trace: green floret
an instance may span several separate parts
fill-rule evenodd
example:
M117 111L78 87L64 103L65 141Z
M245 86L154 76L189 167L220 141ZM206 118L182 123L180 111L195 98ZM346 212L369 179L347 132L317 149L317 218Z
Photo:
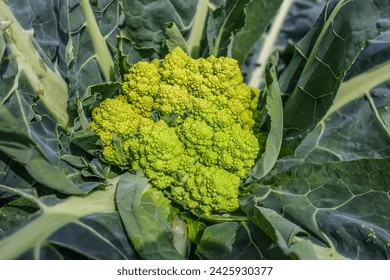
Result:
M115 99L108 98L100 104L100 106L95 109L92 114L93 121L90 123L90 127L95 130L96 133L100 134L103 145L107 145L111 144L113 135L115 134L122 139L127 137L137 131L141 117L136 113L134 111L131 105L126 102L125 98L121 96Z
M213 213L224 213L233 211L238 208L238 186L241 178L215 166L209 167L201 165L197 165L194 168L194 172L190 175L185 185L172 188L172 194L174 198L179 201L184 201L187 207L196 213L207 216Z
M179 203L196 215L231 212L238 208L238 190L240 183L247 175L263 148L264 136L255 130L262 114L256 110L259 98L259 91L244 84L242 75L235 59L211 56L207 58L192 59L181 48L176 48L160 61L154 60L150 63L144 61L136 63L125 76L121 94L114 99L106 99L92 113L91 127L101 137L103 146L102 157L108 162L126 168L141 169L155 187L163 190L173 200Z
M188 94L187 88L177 85L173 85L161 83L154 105L154 109L164 114L168 114L172 112L183 112L186 110L192 110L193 97ZM167 100L171 101L168 104Z
M174 128L169 127L163 120L157 122L151 121L140 127L137 137L124 142L125 149L133 163L133 168L140 169L144 171L148 178L152 181L154 186L160 189L164 189L176 183L178 174L184 174L184 168L186 168L193 163L193 159L184 153L185 149L184 145L178 138L175 132Z
M148 117L153 108L155 102L155 98L158 94L160 82L160 76L159 72L158 67L155 63L150 63L142 61L134 65L130 70L129 74L125 74L125 82L123 85L123 92L127 99L129 103L134 105L138 113L146 117Z
M142 117L134 111L133 106L129 104L123 96L120 96L115 99L108 98L101 103L99 107L95 108L92 114L93 121L90 123L90 127L98 134L99 134L103 145L102 155L105 160L121 167L128 167L129 163L128 158L124 155L120 145L120 144L113 140L118 139L120 142L133 136L138 130Z

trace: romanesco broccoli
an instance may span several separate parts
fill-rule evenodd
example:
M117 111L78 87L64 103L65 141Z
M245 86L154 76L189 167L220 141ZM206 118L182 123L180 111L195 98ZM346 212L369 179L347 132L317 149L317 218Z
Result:
M264 136L253 132L260 113L256 110L259 95L259 91L244 84L242 75L236 60L224 57L215 57L192 59L181 48L176 48L161 61L143 62L136 63L125 76L121 94L113 99L109 98L105 100L93 111L90 126L101 138L103 146L102 157L107 161L123 168L141 169L156 188L167 190L173 200L180 202L195 214L204 216L214 213L224 213L236 210L238 206L238 190L240 182L249 172L263 146ZM164 116L174 116L174 122L166 122Z

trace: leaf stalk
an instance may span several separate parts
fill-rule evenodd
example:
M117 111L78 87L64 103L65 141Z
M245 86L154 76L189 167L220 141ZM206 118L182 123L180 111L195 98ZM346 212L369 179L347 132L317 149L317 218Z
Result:
M10 22L5 28L1 30L8 47L14 58L18 63L19 72L23 74L27 79L37 95L54 117L60 126L66 127L69 120L69 116L67 111L68 91L66 83L62 77L48 66L40 55L33 42L33 34L23 29L19 22L14 16L8 4L4 1L0 1L0 22Z

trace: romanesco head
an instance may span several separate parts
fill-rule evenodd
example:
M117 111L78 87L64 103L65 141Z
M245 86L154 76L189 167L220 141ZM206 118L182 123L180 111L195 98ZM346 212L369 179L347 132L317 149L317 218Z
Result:
M125 77L121 94L114 99L107 99L93 110L91 127L101 137L103 146L102 156L106 161L124 167L142 170L156 188L165 189L173 200L180 202L196 215L205 215L235 211L238 207L238 188L241 180L246 177L262 148L263 136L254 130L261 114L256 109L258 103L259 91L244 84L242 75L235 59L211 56L207 58L192 59L181 48L175 48L162 61L142 62L136 63ZM173 114L178 115L176 121L167 123L164 117L156 119L156 116L169 116Z

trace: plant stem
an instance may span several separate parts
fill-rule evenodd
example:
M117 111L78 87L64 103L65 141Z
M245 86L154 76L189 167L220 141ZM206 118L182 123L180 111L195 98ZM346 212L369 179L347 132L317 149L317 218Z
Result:
M368 91L365 95L375 116L380 125L386 133L387 136L389 140L390 138L390 130L386 123L385 122L382 118L376 107L375 103L369 92Z
M210 216L200 217L203 219L209 222L214 223L228 222L241 221L247 221L251 220L246 216L230 215L208 215Z
M284 0L273 22L269 34L265 35L264 44L256 62L257 66L252 73L251 78L248 85L257 88L259 88L263 83L265 75L264 74L266 65L270 56L274 50L274 46L276 41L284 22L287 15L294 1L295 0Z
M40 55L33 43L34 38L25 31L14 16L8 5L5 1L0 1L0 22L9 24L1 30L8 47L12 54L14 59L18 62L18 69L28 80L31 86L50 112L57 121L59 125L65 128L67 126L69 118L67 111L68 90L66 83L62 77L47 66L45 62Z
M31 220L24 226L10 235L4 238L0 242L0 259L14 259L18 257L23 253L31 249L40 253L36 249L40 247L53 233L69 223L76 222L82 217L96 213L110 213L115 212L115 194L116 186L109 186L105 191L97 190L87 195L81 196L73 196L56 205L41 207L41 211L36 214L36 218ZM39 258L39 254L34 257Z
M111 55L106 43L105 39L102 35L93 13L89 0L80 0L80 4L84 13L85 19L87 25L87 29L89 33L91 38L92 44L96 53L96 59L99 65L105 80L107 81L111 81L113 77L114 73L114 63Z
M214 43L212 54L213 55L217 57L219 53L219 49L224 31L225 29L225 27L234 10L239 3L237 2L235 2L233 7L225 17L221 26L219 29L219 31L215 40Z
M189 37L187 41L188 51L190 56L194 58L195 58L199 57L200 53L200 46L204 28L208 12L208 10L209 0L198 0L198 4L194 18L191 31Z
M390 60L376 66L365 72L359 75L354 77L347 81L342 83L336 96L335 101L333 105L329 110L324 118L328 117L333 113L337 111L342 107L352 101L359 98L364 96L366 92L370 91L374 87L390 79Z

